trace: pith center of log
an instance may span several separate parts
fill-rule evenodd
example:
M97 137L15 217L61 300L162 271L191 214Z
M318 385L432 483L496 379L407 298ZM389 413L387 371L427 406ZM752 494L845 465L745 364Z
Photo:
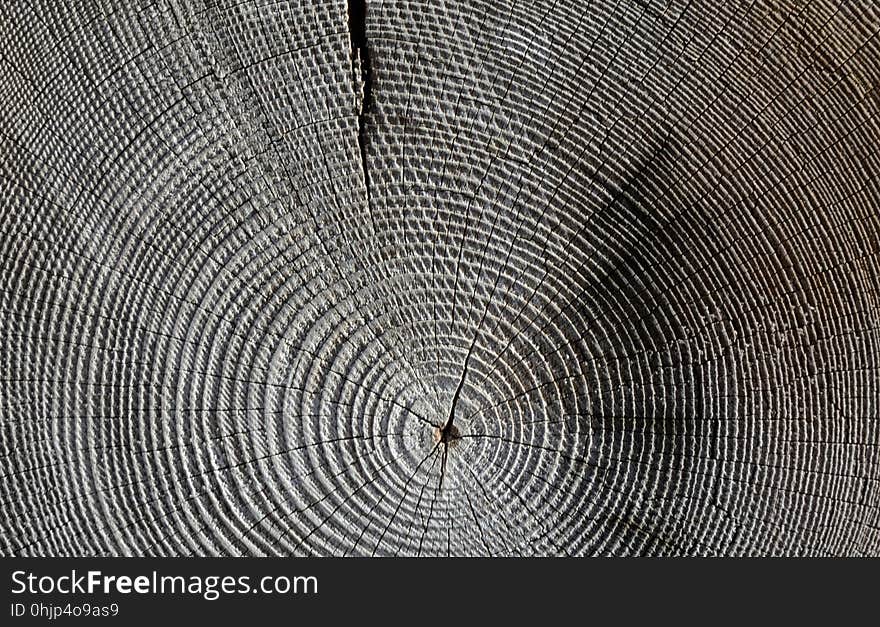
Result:
M454 426L450 419L442 428L436 427L434 429L434 443L444 443L442 444L452 447L456 446L461 438L461 434L458 427Z

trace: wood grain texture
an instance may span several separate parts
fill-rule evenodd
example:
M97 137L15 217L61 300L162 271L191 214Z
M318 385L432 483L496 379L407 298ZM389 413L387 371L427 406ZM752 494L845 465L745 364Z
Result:
M0 6L0 263L0 405L2 413L0 553L10 555L879 555L880 545L880 11L871 0L550 0L507 5L487 0L298 0L11 1Z

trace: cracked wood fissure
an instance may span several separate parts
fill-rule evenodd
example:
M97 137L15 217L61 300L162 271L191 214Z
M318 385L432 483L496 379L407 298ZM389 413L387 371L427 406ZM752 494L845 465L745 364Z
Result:
M0 6L3 174L0 178L0 422L0 554L9 555L876 555L880 552L880 131L880 12L873 2L734 0L553 0L507 4L486 1L334 0L327 2L170 0L141 6L27 2Z
M348 0L348 21L356 74L361 85L361 96L359 104L358 125L358 141L363 172L363 180L367 195L368 203L370 196L370 181L367 163L366 116L370 108L372 93L372 78L370 70L370 56L366 34L366 0Z

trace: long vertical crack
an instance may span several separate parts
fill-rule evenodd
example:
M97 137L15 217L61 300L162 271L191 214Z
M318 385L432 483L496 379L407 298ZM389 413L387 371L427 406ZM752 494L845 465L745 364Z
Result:
M366 33L366 0L348 0L348 22L352 51L352 57L355 75L360 86L360 99L358 109L358 142L360 151L363 180L367 196L368 204L371 200L370 181L367 165L366 144L366 116L372 103L372 78L368 43Z

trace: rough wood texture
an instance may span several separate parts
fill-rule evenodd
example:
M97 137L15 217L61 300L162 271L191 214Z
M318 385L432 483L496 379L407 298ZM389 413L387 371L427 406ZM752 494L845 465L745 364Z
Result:
M880 11L872 0L615 0L522 2L366 0L279 1L259 0L107 2L11 1L0 6L2 345L0 356L2 423L2 553L34 555L305 554L335 555L760 554L880 554L880 120Z

